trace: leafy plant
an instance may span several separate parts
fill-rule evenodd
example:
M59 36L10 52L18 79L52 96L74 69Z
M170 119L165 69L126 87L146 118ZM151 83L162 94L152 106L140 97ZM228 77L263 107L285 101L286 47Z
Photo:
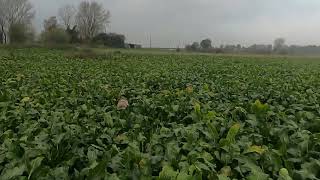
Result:
M0 49L0 179L123 179L176 179L180 180L203 179L223 180L232 179L277 179L281 180L302 179L320 179L320 130L319 126L320 112L319 108L320 86L319 62L306 60L301 61L291 58L284 60L274 57L185 55L129 53L115 53L105 56L80 58L75 56L65 56L66 50L31 49Z

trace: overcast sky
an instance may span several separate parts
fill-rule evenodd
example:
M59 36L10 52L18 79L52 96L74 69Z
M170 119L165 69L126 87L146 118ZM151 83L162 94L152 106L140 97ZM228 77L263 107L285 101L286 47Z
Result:
M248 45L256 43L272 44L273 39L277 37L283 37L287 39L288 44L320 44L320 0L96 0L104 5L103 6L111 12L111 23L108 30L110 32L115 32L124 34L129 42L138 43L148 46L149 42L148 37L150 33L152 37L152 43L154 47L175 47L184 45L207 37L212 39L214 45L227 44L241 44ZM35 7L36 13L35 23L38 29L45 18L52 16L57 14L58 8L66 4L72 4L76 5L82 0L31 0Z

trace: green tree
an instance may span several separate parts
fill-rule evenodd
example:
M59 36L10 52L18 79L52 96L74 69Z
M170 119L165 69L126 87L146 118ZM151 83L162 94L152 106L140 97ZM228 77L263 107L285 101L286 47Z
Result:
M274 43L273 50L276 51L280 50L282 47L283 49L283 47L285 44L285 39L283 38L279 38L275 39Z
M0 35L2 35L2 37L3 43L7 43L11 41L10 40L9 34L10 28L17 28L18 24L24 24L30 26L32 20L34 16L34 13L33 6L29 0L0 0Z
M41 41L45 43L54 44L64 44L68 43L70 38L69 37L68 33L63 28L58 25L58 22L55 16L53 16L49 18L45 20L44 19L43 27L44 25L44 30L41 34Z
M46 31L42 32L41 37L42 42L52 44L65 44L69 42L69 37L65 30L61 28L56 28L49 31Z
M277 38L276 40L275 38L273 49L274 52L278 54L287 54L288 52L288 47L285 43L285 39L283 38Z
M200 49L200 44L198 42L194 42L191 46L191 48L194 52L195 51Z
M28 40L34 38L31 36L33 36L31 32L30 32L28 27L26 26L28 25L20 24L12 24L9 28L9 38L11 43L24 43L28 41Z
M185 49L188 51L196 51L200 49L200 44L197 42L193 42L191 45L189 44L185 46Z
M78 43L80 42L79 35L79 31L77 30L77 26L73 26L73 28L71 28L68 26L66 30L67 35L68 33L69 39L70 41L68 42L73 43Z
M212 48L212 43L211 39L205 39L201 41L200 45L202 49L208 49Z
M125 46L125 36L120 34L112 33L107 34L105 33L101 33L99 34L93 38L93 42L103 44L108 47L120 48L124 48Z

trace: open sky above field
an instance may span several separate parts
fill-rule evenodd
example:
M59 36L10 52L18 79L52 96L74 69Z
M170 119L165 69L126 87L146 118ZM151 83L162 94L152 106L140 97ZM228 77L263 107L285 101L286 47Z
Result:
M129 42L139 43L145 46L149 45L149 36L151 33L152 39L152 45L155 47L175 47L180 46L209 37L213 40L214 45L227 44L238 44L248 45L256 43L272 44L273 39L277 37L282 37L286 38L289 44L320 44L320 37L318 34L320 31L320 0L271 0L264 1L248 0L96 0L112 13L111 22L108 31L121 33L125 34ZM57 14L58 8L66 4L78 4L81 0L31 0L35 7L37 13L35 23L39 32L40 31L42 22L46 18Z

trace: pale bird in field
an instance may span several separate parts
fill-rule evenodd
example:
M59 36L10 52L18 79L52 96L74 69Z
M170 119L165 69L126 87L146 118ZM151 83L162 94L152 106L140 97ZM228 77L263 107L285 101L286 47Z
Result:
M129 105L128 100L124 98L123 98L121 99L120 99L117 105L117 109L120 110L125 110Z

